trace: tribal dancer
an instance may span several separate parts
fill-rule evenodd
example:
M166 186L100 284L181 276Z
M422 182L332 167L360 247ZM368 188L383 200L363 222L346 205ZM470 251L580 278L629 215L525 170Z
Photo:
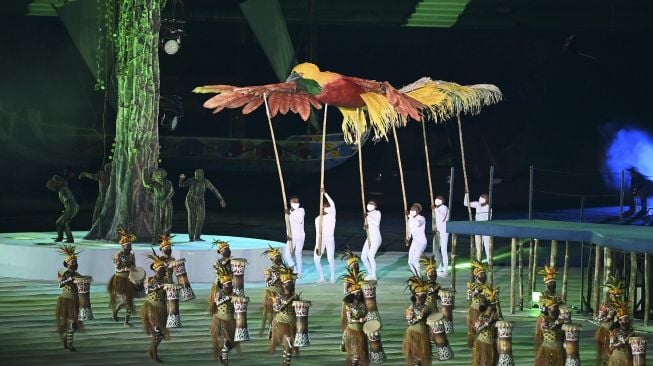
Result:
M434 257L423 256L420 260L421 265L424 266L424 272L429 285L425 304L429 307L431 313L435 313L438 312L438 308L437 304L439 297L439 290L441 289L441 285L437 283L437 265L436 261Z
M563 346L562 334L561 329L562 323L559 319L560 313L558 299L546 295L540 299L540 307L542 312L543 320L537 323L542 335L542 343L536 349L536 356L534 366L561 366L565 364L565 352Z
M274 317L272 322L270 335L269 337L271 342L269 350L272 354L280 344L283 347L282 366L290 366L292 358L294 353L298 353L298 349L294 345L294 340L297 330L295 313L291 303L295 300L299 300L299 296L295 294L295 282L296 276L291 268L281 268L280 274L283 290L275 296L273 304Z
M170 283L174 283L173 276L173 268L168 265L176 259L171 255L172 251L172 237L166 234L160 236L160 255L157 257L164 262L167 269L166 274Z
M163 285L169 282L166 273L166 264L155 255L147 253L147 257L151 260L150 268L155 272L153 276L146 279L145 290L147 295L140 312L141 321L146 334L151 336L151 343L148 352L149 357L153 360L160 363L162 362L158 355L158 347L162 340L169 338L169 332L166 326L167 315L166 298L166 293Z
M74 282L74 278L81 275L75 271L78 269L77 256L79 253L75 252L75 246L63 244L58 250L64 255L64 259L63 263L66 269L58 273L58 277L59 287L62 288L62 294L58 297L56 309L57 327L59 335L63 343L64 348L72 352L76 351L73 342L74 333L83 329L83 323L79 319L79 298L77 286Z
M560 296L556 291L556 281L557 267L545 265L543 269L538 272L538 274L543 275L546 288L544 292L540 295L540 300L547 299L546 301L553 299L559 307L563 303ZM536 321L535 332L535 345L536 349L539 347L543 340L543 328L541 325L545 318L544 312L541 312ZM540 303L540 310L544 309Z
M126 313L124 323L125 326L132 326L129 322L134 306L134 299L136 292L136 287L129 279L130 270L135 267L135 257L131 250L131 244L137 237L133 234L129 233L124 229L120 229L119 232L120 237L119 242L122 246L122 250L114 255L115 273L111 278L108 284L108 290L110 298L109 305L112 310L112 319L117 322L118 320L118 313L124 306ZM116 300L117 296L121 296L122 302L116 306Z
M616 315L618 322L610 332L609 345L609 351L610 355L607 366L628 366L633 365L632 349L629 343L629 339L633 334L633 330L631 326L630 309L629 310L630 304L621 302L617 306L617 313Z
M216 272L217 272L216 281L217 290L214 295L212 301L209 311L212 316L212 322L210 328L212 339L214 357L219 360L223 365L228 365L228 352L239 345L234 340L236 326L235 319L235 310L231 298L233 294L232 277L231 270L223 266L218 266Z
M467 313L467 343L470 348L473 348L476 332L475 323L481 315L480 306L484 302L488 287L486 284L487 276L485 268L481 262L474 260L471 261L472 273L476 281L472 283L467 282L467 299L470 303Z
M217 265L226 267L231 272L231 251L228 242L220 240L216 240L212 243L217 247L217 252L220 256Z
M415 273L407 282L407 286L410 290L412 294L411 298L412 304L405 310L405 316L408 326L404 336L402 350L406 357L406 366L418 366L431 365L431 357L432 349L429 334L429 329L426 323L426 319L430 314L429 308L425 304L429 286L428 282L421 278L415 268Z
M264 270L265 285L263 305L263 317L260 332L262 335L263 330L268 323L271 324L273 316L273 308L272 310L275 295L284 292L280 275L282 270L286 268L283 262L281 252L276 248L269 246L269 249L263 252L272 261L272 265Z
M342 344L341 349L348 354L345 365L350 366L365 366L369 364L369 356L367 338L363 330L363 324L367 318L367 308L364 301L361 285L364 276L364 272L357 272L349 269L346 274L341 276L346 288L346 295L343 299L344 316L341 322L346 325L343 331Z
M480 315L474 323L474 326L477 336L474 342L473 351L473 366L494 366L498 357L495 341L496 328L495 324L497 320L500 320L496 306L498 302L498 291L489 287L486 287L482 296L480 296L482 302L479 308Z
M599 322L599 326L596 330L595 336L597 355L597 364L602 365L606 364L609 358L609 353L610 331L613 327L618 322L617 311L622 300L623 289L621 281L616 279L612 276L609 276L604 286L607 288L607 296L604 300L599 309L595 320Z

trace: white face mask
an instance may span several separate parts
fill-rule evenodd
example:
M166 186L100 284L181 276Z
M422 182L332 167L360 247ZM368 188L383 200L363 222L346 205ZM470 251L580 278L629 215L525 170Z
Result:
M366 208L367 208L368 211L372 211L375 210L376 206L371 204L367 204Z
M480 204L485 204L487 202L485 198L481 197L480 197L478 201L479 201Z
M296 209L300 207L300 204L299 203L291 202L291 204L290 204L292 209Z
M443 201L441 199L437 199L434 201L436 206L439 206L443 204Z
M417 211L413 210L410 211L410 216L412 217L416 217L417 215Z

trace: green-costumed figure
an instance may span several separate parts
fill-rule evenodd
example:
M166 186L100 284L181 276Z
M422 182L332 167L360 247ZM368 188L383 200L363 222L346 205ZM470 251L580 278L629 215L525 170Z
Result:
M186 196L185 202L188 215L188 223L189 241L201 241L201 233L205 217L205 203L204 196L207 189L215 195L219 202L220 206L224 208L226 205L225 201L220 193L209 180L204 178L204 173L203 169L196 169L194 177L186 179L186 175L182 174L180 176L179 186L182 188L188 187L189 190Z
M57 237L55 239L56 243L63 241L64 230L65 231L67 243L73 243L74 239L69 224L79 211L79 207L69 188L65 179L58 175L55 175L46 182L46 187L52 191L57 192L60 200L64 207L62 215L57 219L56 224Z

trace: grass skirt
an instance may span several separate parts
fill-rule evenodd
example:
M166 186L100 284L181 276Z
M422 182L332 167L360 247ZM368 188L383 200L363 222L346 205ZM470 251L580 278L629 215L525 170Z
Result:
M402 350L406 358L406 365L413 365L415 360L420 360L422 365L431 365L431 355L432 351L429 336L428 327L424 324L420 324L407 327L403 340ZM418 327L419 325L421 327L421 331L416 330L414 327Z
M261 330L268 324L271 323L273 316L273 311L274 293L271 289L268 288L264 289L263 308L263 318Z
M547 343L542 344L538 349L535 361L534 366L561 366L565 365L565 353L561 343Z
M116 299L119 295L123 297L127 305L133 304L133 300L135 295L136 289L133 283L129 281L128 277L121 276L114 274L111 278L107 286L110 297L109 302L109 306L114 309L116 305Z
M235 332L236 324L234 319L230 320L226 320L214 315L210 326L210 330L214 352L214 358L219 359L222 353L222 348L224 345L224 340L227 339L227 345L230 349L238 345L233 340Z
M478 340L474 343L473 352L472 366L494 366L497 359L497 351L494 344L480 341L481 340ZM563 364L554 364L554 366L563 366Z
M291 337L291 343L294 343L294 339L296 332L296 324L292 323L274 322L273 320L272 327L271 342L269 350L272 354L280 344L283 347L285 338L287 336Z
M466 326L467 324L467 343L469 348L473 348L475 339L476 331L475 332L474 322L478 319L481 314L479 310L469 307L467 313Z
M165 303L160 303L156 304L149 301L145 301L141 308L140 315L144 330L147 335L151 335L155 333L154 328L157 327L167 340L169 337L169 331L166 327L167 315L167 309Z
M597 358L596 362L600 365L604 364L608 360L609 356L608 349L609 346L610 332L608 328L604 326L600 325L596 330L595 335Z
M632 357L630 353L627 349L623 348L617 348L619 349L614 349L608 361L607 366L629 366L633 365L632 361ZM626 347L628 346L623 346Z
M346 365L349 365L354 355L358 355L359 365L364 366L369 364L369 356L368 350L367 337L363 331L354 329L347 327L344 331L343 337L344 341L345 351L347 354L347 361Z
M57 322L57 330L60 336L62 336L67 332L70 322L73 321L77 331L83 330L83 321L78 320L79 308L79 297L75 294L72 298L58 297L55 314Z

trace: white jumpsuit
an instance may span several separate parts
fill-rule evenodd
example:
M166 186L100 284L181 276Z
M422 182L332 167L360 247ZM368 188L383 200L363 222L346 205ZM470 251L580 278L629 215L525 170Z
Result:
M448 271L448 239L449 235L446 230L446 225L448 218L448 207L442 203L433 210L433 215L436 226L435 229L438 235L437 236L439 239L439 247L442 258L442 260L438 267L440 271Z
M482 205L477 201L469 202L469 195L465 193L464 201L464 205L471 207L475 209L475 221L489 221L490 215L490 207L488 203ZM481 260L481 241L482 243L486 258L489 260L489 246L490 236L485 236L475 235L476 254L479 261Z
M300 207L299 208L290 210L289 219L291 230L291 236L294 253L290 253L290 248L287 242L284 255L285 259L289 266L295 266L295 272L300 276L302 272L302 255L305 239L304 221L305 213L304 208Z
M410 229L410 233L412 238L412 242L410 246L408 258L408 263L411 268L413 267L419 271L420 267L419 259L420 259L427 246L427 239L425 233L425 218L419 214L414 217L409 216L408 220Z
M382 239L380 231L381 213L379 210L375 209L375 210L367 212L367 219L369 239L369 243L365 240L362 248L361 259L371 279L376 279L376 265L375 256L377 251L382 243Z
M334 202L329 195L325 191L324 195L330 206L327 210L325 206L325 212L328 212L323 216L322 237L322 249L319 256L314 252L314 263L319 276L319 281L324 281L324 274L321 265L321 257L326 251L330 272L330 280L333 284L335 281L335 262L334 258L335 244L334 234L336 222L336 208ZM315 217L316 239L316 249L318 244L319 232L319 228L320 216Z

